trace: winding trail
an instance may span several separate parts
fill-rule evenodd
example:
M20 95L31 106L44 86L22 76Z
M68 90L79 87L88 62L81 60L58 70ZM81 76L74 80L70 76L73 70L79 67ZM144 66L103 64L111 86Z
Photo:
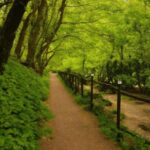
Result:
M52 111L55 116L55 118L49 123L50 125L53 129L53 137L51 138L43 138L41 141L41 150L120 150L120 148L114 143L103 135L100 131L98 127L98 123L96 117L89 112L85 111L79 106L74 102L74 99L72 95L67 91L61 82L54 73L51 76L51 84L50 97L48 101L47 102L49 107Z

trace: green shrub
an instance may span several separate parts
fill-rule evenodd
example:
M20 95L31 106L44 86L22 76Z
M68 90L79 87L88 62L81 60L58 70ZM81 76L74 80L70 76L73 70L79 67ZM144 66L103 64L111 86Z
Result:
M122 80L123 83L122 86L123 89L127 88L130 89L128 88L133 88L134 85L136 85L136 78L132 76L124 74L119 74L121 75L117 75L115 78L116 82L118 79Z
M75 98L77 103L81 105L90 105L90 98L88 96L84 96L82 97L81 95L77 95Z
M50 113L41 100L45 100L48 95L48 86L47 81L38 75L33 71L20 64L10 59L8 63L9 64L5 65L5 70L4 74L0 76L0 149L5 150L39 150L38 140L44 131L43 125L46 120L52 117Z

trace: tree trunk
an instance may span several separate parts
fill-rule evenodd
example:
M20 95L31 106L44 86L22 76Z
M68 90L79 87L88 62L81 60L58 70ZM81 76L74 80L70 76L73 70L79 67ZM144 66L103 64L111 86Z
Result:
M11 9L10 10L7 17L3 27L2 30L0 37L0 73L2 73L4 69L3 66L7 61L9 57L11 48L13 43L13 41L15 37L15 33L21 21L23 15L25 11L25 8L28 2L28 0L14 0L14 2Z
M66 1L68 0L62 0L61 5L59 11L60 11L59 14L59 18L57 22L53 31L51 32L50 36L47 37L45 43L47 44L43 46L45 47L41 47L40 51L38 52L36 56L36 60L41 59L40 57L41 57L44 52L49 46L49 44L50 46L52 42L60 27L61 26L64 15L64 13L66 6Z
M30 35L29 44L28 52L26 60L26 64L31 67L34 68L35 68L35 57L37 46L39 41L38 40L40 36L40 34L44 33L43 32L43 28L45 21L46 17L45 19L45 16L47 12L47 2L46 0L42 0L39 6L38 7L38 15L37 17L35 26L32 27L32 30Z
M16 47L15 52L16 55L19 60L21 57L21 49L23 44L26 31L28 27L29 22L31 14L26 18L26 20L24 22L23 27L20 34L19 40Z

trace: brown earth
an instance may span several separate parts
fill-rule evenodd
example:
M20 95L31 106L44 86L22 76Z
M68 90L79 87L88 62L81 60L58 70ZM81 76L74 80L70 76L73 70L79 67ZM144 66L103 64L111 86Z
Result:
M49 124L53 129L53 133L52 138L43 138L40 143L41 145L41 150L119 150L120 148L113 142L104 136L100 131L98 126L98 122L95 116L93 115L89 112L85 111L79 106L75 103L74 98L65 88L61 82L54 73L51 76L51 84L50 97L48 101L47 102L49 107L52 111L54 113L55 117Z
M141 135L150 141L150 104L145 102L135 101L134 99L124 96L122 96L121 109L121 111L124 115L125 113L125 118L122 124L129 128L131 130ZM116 109L116 96L117 98L116 94L105 94L104 97L105 98L111 101L113 105L112 106L112 107L108 109Z

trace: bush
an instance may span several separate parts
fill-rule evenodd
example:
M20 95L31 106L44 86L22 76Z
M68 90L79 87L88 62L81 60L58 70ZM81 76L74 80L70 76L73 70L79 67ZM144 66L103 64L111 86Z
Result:
M48 110L43 104L41 100L45 100L48 95L48 86L47 81L35 73L35 72L12 60L9 60L8 64L5 66L5 70L4 74L0 76L0 149L7 150L38 150L39 148L38 141L37 141L44 131L43 125L41 123L52 117Z
M81 95L77 95L75 98L77 103L81 105L85 105L89 106L90 104L90 98L88 96L84 96L82 97Z
M118 79L122 80L123 84L122 83L122 88L125 89L133 88L134 86L135 84L136 86L136 82L137 82L135 77L129 75L123 74L119 74L121 75L117 75L115 78L117 82Z

